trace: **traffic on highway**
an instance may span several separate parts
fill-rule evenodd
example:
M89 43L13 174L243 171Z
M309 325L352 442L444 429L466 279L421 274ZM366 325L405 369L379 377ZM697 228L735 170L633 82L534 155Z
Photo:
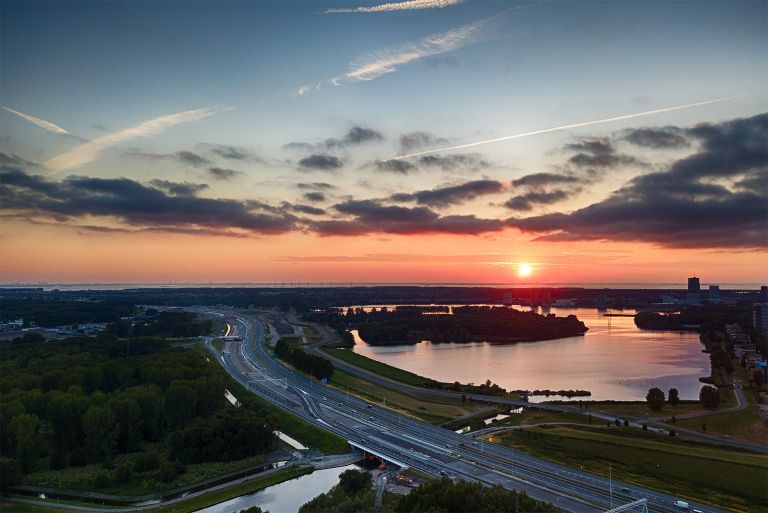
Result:
M264 321L250 316L235 315L230 312L206 310L208 314L225 319L228 324L228 338L219 354L208 340L207 345L230 375L246 388L297 416L348 441L353 448L375 455L388 462L401 467L409 467L430 476L477 481L488 485L499 484L508 489L523 490L534 498L551 502L564 510L581 513L604 511L645 497L649 511L660 513L674 511L680 498L553 463L498 445L476 440L469 434L462 434L409 417L391 409L369 403L355 396L294 372L272 357L263 342L265 338ZM725 510L687 500L690 508L709 513L725 513Z

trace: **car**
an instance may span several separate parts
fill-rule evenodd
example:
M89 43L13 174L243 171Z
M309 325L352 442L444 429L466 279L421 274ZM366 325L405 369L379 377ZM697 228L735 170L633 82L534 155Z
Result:
M624 493L631 493L631 490L625 487L622 487L621 490Z
M373 421L375 419L371 416L369 416L369 420Z

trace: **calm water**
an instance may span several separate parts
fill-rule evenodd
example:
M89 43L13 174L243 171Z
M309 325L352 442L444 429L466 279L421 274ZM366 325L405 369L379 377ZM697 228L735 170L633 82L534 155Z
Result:
M354 464L348 466L315 471L314 473L268 487L255 493L238 497L198 511L197 513L235 513L253 506L257 506L270 513L295 513L305 503L317 496L328 491L337 484L339 475L347 469L359 469Z
M507 389L590 390L594 400L644 400L648 389L655 386L667 392L670 387L678 388L681 399L697 399L701 384L697 378L709 375L709 356L701 351L703 347L696 332L655 332L638 330L632 317L607 317L595 309L581 308L551 308L550 312L560 316L574 314L590 328L586 335L555 340L504 345L485 343L453 344L432 344L426 341L415 345L389 346L370 346L357 337L354 352L438 381L482 384L488 379ZM634 314L633 310L613 311L613 313ZM532 401L547 400L542 396L535 396Z

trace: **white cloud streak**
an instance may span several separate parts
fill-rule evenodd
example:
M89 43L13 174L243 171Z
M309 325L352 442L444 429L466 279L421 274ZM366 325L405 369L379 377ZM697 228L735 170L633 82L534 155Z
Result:
M216 113L219 109L207 108L202 108L153 118L137 125L98 138L78 146L47 161L44 165L53 173L81 166L94 160L99 152L109 147L133 138L158 134L176 125L198 121Z
M370 13L387 12L407 10L416 10L442 8L458 4L464 0L410 0L408 1L394 2L386 3L374 6L365 7L343 8L332 8L325 11L325 14L348 13Z
M55 124L18 111L8 107L3 106L2 108L7 111L12 113L34 124L39 127L54 133L62 135L70 135L69 132Z
M702 106L714 104L745 97L752 96L755 94L744 94L676 106L635 113L597 120L576 123L547 128L523 133L454 146L438 148L394 157L383 161L400 160L430 154L473 147L488 144L533 136L548 133L589 126L631 119Z
M361 57L352 62L349 69L346 73L332 77L314 86L315 90L320 89L323 83L328 83L338 86L348 83L373 80L389 73L396 71L398 67L421 59L454 51L479 41L483 36L483 28L494 18L492 17L459 27L446 32L429 36L417 42L407 44L393 48L385 48ZM294 91L295 95L304 96L312 90L311 86L304 85Z

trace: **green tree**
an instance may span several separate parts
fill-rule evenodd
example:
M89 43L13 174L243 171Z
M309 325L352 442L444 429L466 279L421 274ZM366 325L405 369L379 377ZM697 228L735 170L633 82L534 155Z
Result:
M116 419L115 415L111 409L104 405L94 405L89 408L83 416L83 430L85 434L85 444L90 457L92 461L101 461L105 458L110 456L114 453L115 441L117 433L116 426Z
M21 476L21 467L15 459L4 457L0 457L0 492L5 493L12 487L20 483Z
M718 389L714 387L709 385L705 385L700 391L699 395L699 399L703 406L707 408L717 408L720 398Z
M670 388L669 392L668 393L668 398L667 400L669 404L673 406L677 405L680 401L679 397L679 393L677 389L675 388Z
M654 387L649 390L646 396L646 400L649 408L655 411L661 410L665 401L664 393L660 388Z
M38 417L33 414L25 414L13 418L10 423L9 429L13 434L15 442L15 456L20 465L23 472L29 472L34 464L39 448L39 440L38 429L40 422Z
M752 378L754 385L758 388L759 388L763 385L765 381L763 371L759 369L755 369L752 374Z
M339 477L339 485L344 492L348 495L354 495L360 491L371 487L372 477L370 472L366 471L361 471L350 469L341 473Z

